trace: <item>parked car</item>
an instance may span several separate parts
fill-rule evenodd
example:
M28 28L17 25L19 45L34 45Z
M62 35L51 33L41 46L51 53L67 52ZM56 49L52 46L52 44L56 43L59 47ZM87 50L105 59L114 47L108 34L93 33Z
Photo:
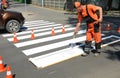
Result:
M4 29L11 33L15 32L19 32L24 23L25 19L22 14L23 13L13 11L9 11L1 9L0 10L0 29Z

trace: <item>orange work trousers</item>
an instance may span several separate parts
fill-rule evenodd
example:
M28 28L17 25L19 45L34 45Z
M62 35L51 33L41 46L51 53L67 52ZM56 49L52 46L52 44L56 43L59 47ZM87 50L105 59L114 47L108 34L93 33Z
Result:
M95 28L94 23L90 23L89 25L88 23L88 26L86 34L86 41L90 41L94 40L96 44L97 43L100 43L101 41L101 27L100 23L97 31L96 33L95 30L96 32Z

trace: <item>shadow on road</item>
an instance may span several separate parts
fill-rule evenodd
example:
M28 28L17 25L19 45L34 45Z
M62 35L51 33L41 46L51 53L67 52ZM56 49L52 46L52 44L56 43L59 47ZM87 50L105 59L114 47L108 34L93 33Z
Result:
M108 57L107 58L111 60L119 60L120 62L120 51L113 52L109 50L106 51L108 52L104 52L108 54Z
M120 61L120 49L119 45L120 47L120 42L118 42L118 43L114 45L110 45L110 47L114 48L112 49L105 50L105 52L103 53L107 54L107 57L105 58L107 58L114 61L115 60L116 60Z
M2 34L9 33L5 30L3 29L0 29L0 34Z

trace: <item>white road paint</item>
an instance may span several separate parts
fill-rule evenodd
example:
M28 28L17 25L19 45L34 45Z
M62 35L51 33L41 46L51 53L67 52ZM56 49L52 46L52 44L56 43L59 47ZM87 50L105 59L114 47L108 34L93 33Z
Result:
M53 49L58 48L69 45L69 43L70 43L74 40L72 39L68 40L67 40L55 43L42 46L29 49L25 50L23 50L23 53L27 56L34 54L43 52L49 50ZM75 38L74 41L77 42L85 41L86 37L87 36L82 36L78 38Z
M51 65L61 62L74 57L79 56L83 53L83 50L77 46L73 48L68 47L70 48L61 49L57 51L48 53L49 54L45 54L40 56L30 57L29 60L30 61L38 68L44 68ZM27 30L23 32L17 33L18 39L19 40L27 39L30 38L30 35L27 35L32 32L30 30L34 28L34 33L36 33L38 34L35 34L35 37L43 36L48 35L50 34L51 36L51 32L52 28L50 27L54 27L55 29L55 33L59 33L63 30L59 28L62 28L62 24L56 24L53 22L46 21L42 20L38 20L36 21L25 22L24 26L28 27L28 29ZM86 40L86 36L84 35L85 36L81 36L77 38L61 41L57 42L52 44L42 45L38 47L34 47L29 49L23 50L21 51L27 56L28 56L43 52L54 49L62 47L69 45L69 43L81 42ZM49 41L54 40L60 39L74 35L73 34L73 32L69 32L71 33L66 33L58 35L46 37L47 38L42 38L33 40L25 41L26 42L22 41L14 44L14 45L19 48L21 47L25 47L30 45L34 45L35 44ZM101 40L106 40L110 38L117 38L117 40L113 41L110 42L102 45L102 47L109 46L107 45L113 44L120 41L120 37L112 35L109 36L101 38L103 39ZM6 37L10 37L8 38L6 38L10 41L14 40L13 39L13 34L6 34L2 36ZM69 27L64 29L67 31L74 30L74 27L71 28L71 25L64 25L65 27ZM83 34L87 31L85 30L81 30L77 33L80 35L81 34ZM39 33L40 32L44 32L44 33ZM104 34L101 35L104 36ZM84 22L83 25L85 24ZM45 32L43 31L47 31Z
M73 35L73 32L69 32L71 33L67 33L60 35L52 36L38 39L26 41L27 42L22 42L14 44L16 47L24 47L30 45L37 44L38 43L45 42L57 39L59 39L71 36ZM77 33L79 34L83 34L87 31L85 30L81 30L81 31Z
M75 48L68 48L55 52L54 52L40 56L32 58L29 58L29 62L30 61L38 68L44 68L51 65L64 61L69 59L80 55L83 54L83 50L77 47L73 47Z

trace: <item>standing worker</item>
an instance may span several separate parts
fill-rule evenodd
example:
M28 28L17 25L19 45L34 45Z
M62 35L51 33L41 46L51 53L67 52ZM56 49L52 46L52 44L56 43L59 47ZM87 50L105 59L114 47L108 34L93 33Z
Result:
M95 56L99 55L101 52L101 26L100 22L102 22L102 8L98 6L93 5L91 4L83 5L79 2L75 2L75 6L77 11L78 11L78 24L77 22L76 27L74 31L74 35L75 37L79 29L82 19L84 18L86 22L87 25L86 38L84 51L86 52L81 56L87 56L91 51L91 47L92 41L94 38L95 44Z

